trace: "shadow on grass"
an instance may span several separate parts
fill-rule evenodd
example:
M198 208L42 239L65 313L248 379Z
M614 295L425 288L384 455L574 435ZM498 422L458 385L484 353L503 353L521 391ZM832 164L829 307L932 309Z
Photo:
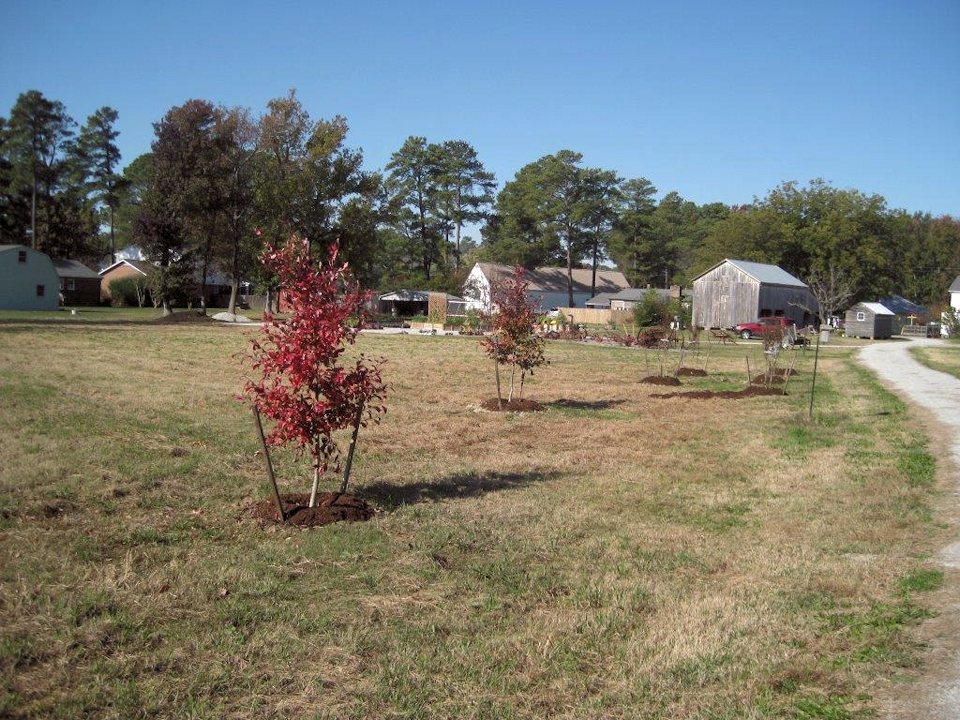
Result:
M583 410L584 411L596 411L607 410L623 404L626 400L610 400L588 401L564 399L560 399L555 401L543 404L546 407L556 409Z
M521 488L537 483L557 479L563 475L557 471L540 471L535 470L523 473L479 472L457 473L432 481L424 481L403 485L381 482L364 486L358 489L358 494L369 501L374 502L387 509L395 509L401 506L427 502L435 502L443 500L478 497L487 493Z

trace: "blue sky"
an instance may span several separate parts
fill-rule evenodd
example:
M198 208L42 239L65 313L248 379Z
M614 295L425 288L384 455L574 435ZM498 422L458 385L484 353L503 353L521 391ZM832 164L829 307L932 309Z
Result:
M760 2L454 2L202 2L8 0L0 5L0 114L7 115L18 94L32 88L62 102L79 122L103 104L117 108L124 163L149 150L153 123L171 107L194 97L262 111L267 100L294 89L314 119L345 115L350 125L349 145L363 149L368 169L381 168L408 135L424 135L431 141L467 139L502 185L525 164L565 147L583 153L587 165L613 169L625 177L647 176L663 194L671 189L696 202L746 203L784 181L823 177L838 186L884 195L891 207L960 216L960 4L959 0Z

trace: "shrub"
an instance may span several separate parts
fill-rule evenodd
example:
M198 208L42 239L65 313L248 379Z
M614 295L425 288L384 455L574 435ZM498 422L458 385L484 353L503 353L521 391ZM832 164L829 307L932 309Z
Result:
M672 318L669 301L662 298L656 290L650 289L633 308L634 321L638 327L646 327L667 326Z
M147 301L148 291L146 278L129 276L113 279L108 286L110 295L111 305L115 307L143 307Z

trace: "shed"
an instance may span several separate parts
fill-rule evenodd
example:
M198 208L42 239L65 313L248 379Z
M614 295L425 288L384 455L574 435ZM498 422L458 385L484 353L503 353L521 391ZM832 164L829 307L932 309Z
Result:
M849 337L863 337L873 339L886 339L892 337L895 313L880 303L872 302L860 302L853 306L846 312L845 321L845 334Z
M58 306L58 297L59 277L52 261L46 254L23 245L0 245L0 309L25 310L56 310Z
M812 322L818 304L807 285L779 266L742 260L726 259L694 278L692 324L702 327L731 328L741 323L752 322L762 317L786 317L800 328Z
M545 267L526 271L525 278L528 284L528 299L542 310L568 306L569 301L567 269L563 267ZM592 293L592 268L572 268L574 306L585 306L587 301L602 294L614 294L631 287L625 276L621 271L598 269L596 273L596 294ZM490 303L490 289L492 284L512 276L515 269L511 266L485 262L478 263L472 268L464 285L463 294L473 308L488 310Z
M53 260L59 279L59 289L63 300L63 304L69 306L99 306L100 300L101 278L96 272L76 260Z

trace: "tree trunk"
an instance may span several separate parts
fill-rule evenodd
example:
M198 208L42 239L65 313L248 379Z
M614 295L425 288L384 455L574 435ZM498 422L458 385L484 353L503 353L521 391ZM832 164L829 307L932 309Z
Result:
M38 250L38 243L36 233L36 206L37 182L35 178L31 190L31 245L33 249Z
M508 404L513 401L515 374L516 366L514 362L511 366L510 385L508 400Z
M110 213L109 219L110 227L110 238L111 260L111 264L117 263L116 262L115 232L114 231L115 211L113 205L109 205Z
M497 394L498 410L502 410L502 400L501 383L499 369L499 362L495 361L495 371Z
M161 302L162 310L162 314L164 317L168 316L172 314L172 308L171 310L169 299L166 297L164 297Z
M352 435L349 447L342 480L340 487L341 494L346 492L350 476L355 448L359 430L362 420L364 405L361 401L361 404L356 415L354 422Z
M574 307L572 272L572 263L573 259L571 242L568 242L566 256L567 254L567 272L568 294L568 307Z
M520 383L519 396L519 400L522 401L523 399L523 394L525 377L526 371L521 371Z
M591 298L596 296L596 282L598 262L599 241L595 240L593 244L592 267L591 292Z
M236 306L238 293L239 283L238 279L235 276L231 281L231 292L227 312L230 314L236 314Z
M309 503L309 507L312 508L316 507L316 499L318 491L320 479L320 468L319 464L315 464L314 469L314 475L310 498Z

